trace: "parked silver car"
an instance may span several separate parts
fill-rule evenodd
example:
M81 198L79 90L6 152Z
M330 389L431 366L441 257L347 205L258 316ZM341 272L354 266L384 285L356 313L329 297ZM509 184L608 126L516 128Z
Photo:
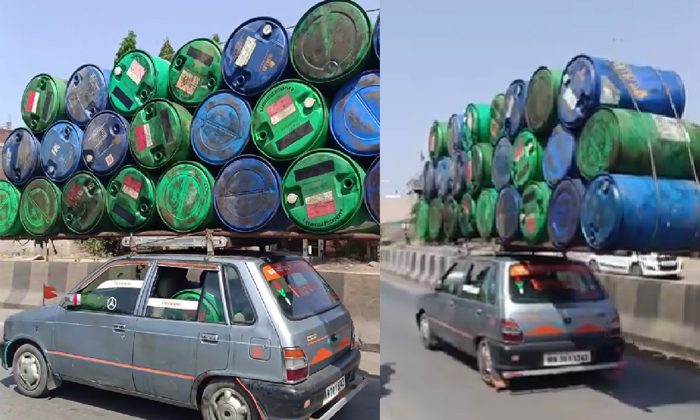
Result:
M60 304L20 313L6 319L1 350L3 367L11 368L19 392L30 397L42 397L66 380L200 410L205 420L308 419L322 408L322 419L328 419L367 384L366 380L357 374L361 354L355 345L353 321L338 297L318 273L303 259L281 255L244 253L236 256L153 255L118 258L109 262L79 284Z
M424 295L419 301L416 318L424 346L429 349L437 348L441 344L447 344L476 357L482 380L493 387L506 388L510 379L528 376L562 374L574 372L615 370L623 366L622 356L624 347L618 313L602 286L584 263L557 256L536 256L524 254L498 254L493 256L468 257L457 261L444 275L434 292Z

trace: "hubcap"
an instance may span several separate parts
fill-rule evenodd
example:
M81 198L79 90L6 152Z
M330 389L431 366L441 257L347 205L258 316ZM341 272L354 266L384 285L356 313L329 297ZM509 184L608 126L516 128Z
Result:
M249 408L242 395L230 388L225 388L216 392L212 398L209 407L211 417L217 420L250 420L251 416Z
M490 375L491 373L491 360L490 351L487 345L485 343L481 345L481 350L483 365L482 364L483 371L485 374Z
M37 358L31 352L25 352L18 359L19 364L18 367L18 378L21 383L20 385L25 389L31 391L37 388L41 379L40 368L40 364Z
M427 319L424 315L421 320L421 331L423 339L427 342L430 338L430 335L429 324Z

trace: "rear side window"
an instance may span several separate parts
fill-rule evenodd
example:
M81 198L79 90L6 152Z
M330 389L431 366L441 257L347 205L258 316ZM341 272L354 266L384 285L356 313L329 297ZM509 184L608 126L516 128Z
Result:
M560 303L590 301L605 299L604 289L595 277L585 265L578 263L568 262L555 265L545 264L520 264L510 267L509 286L509 294L512 302L525 304L532 303Z
M301 319L324 312L338 305L340 300L336 294L320 275L304 260L290 260L264 265L261 268L264 277L267 281L270 291L275 298L285 316L291 319Z

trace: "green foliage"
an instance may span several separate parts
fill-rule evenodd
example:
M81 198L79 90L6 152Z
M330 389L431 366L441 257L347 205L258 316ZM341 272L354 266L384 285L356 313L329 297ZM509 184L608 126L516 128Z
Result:
M212 39L215 43L220 44L221 42L218 34L214 34L212 37Z
M171 62L175 54L175 52L168 39L167 36L162 47L158 55L159 57L164 59Z
M135 34L133 30L130 30L127 36L122 40L118 50L116 54L114 64L115 66L124 55L131 51L135 50L137 45L136 40L137 35Z
M95 257L110 257L119 254L122 250L120 239L87 239L80 242L79 246L81 250Z

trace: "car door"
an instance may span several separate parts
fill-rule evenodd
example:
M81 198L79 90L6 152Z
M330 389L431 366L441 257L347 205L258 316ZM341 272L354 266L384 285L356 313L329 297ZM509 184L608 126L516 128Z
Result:
M435 303L432 316L433 330L438 337L454 346L458 346L460 342L462 333L455 324L456 319L455 314L455 309L471 263L470 260L464 260L456 263L452 268L444 277L438 290L435 297Z
M213 370L224 370L228 367L230 340L229 316L222 286L222 272L219 264L206 264L172 261L158 261L156 272L150 285L148 299L137 321L134 343L134 382L136 391L152 396L186 403L191 401L191 391L195 380L200 374Z
M476 349L474 337L483 336L486 325L483 321L487 318L486 308L482 299L482 294L485 293L484 286L493 287L493 280L486 282L494 270L492 270L493 262L482 260L474 260L472 266L468 272L459 298L456 302L455 311L455 324L461 333L459 339L459 348L469 354L475 354Z
M478 295L474 296L472 302L474 314L470 328L474 336L495 338L495 331L500 331L500 314L499 310L500 296L500 291L498 277L498 265L489 261L483 261L474 266L474 283L478 285ZM476 352L476 348L472 349Z
M58 310L54 325L53 350L46 350L52 358L52 365L60 376L79 382L85 382L130 391L134 389L132 371L134 335L137 320L135 313L145 282L150 274L150 261L118 260L104 266L77 287L74 293L80 296L80 306L68 307L62 304Z

